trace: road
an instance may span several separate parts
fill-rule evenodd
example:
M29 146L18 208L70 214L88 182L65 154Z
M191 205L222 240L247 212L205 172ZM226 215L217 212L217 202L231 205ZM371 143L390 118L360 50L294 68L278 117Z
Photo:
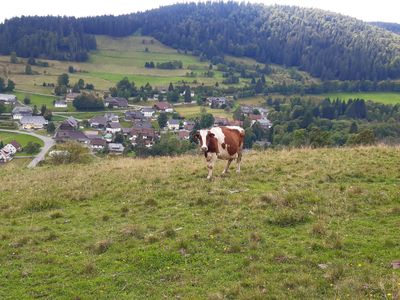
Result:
M46 154L49 150L51 147L55 145L55 141L52 138L36 134L36 133L26 131L12 130L0 129L0 131L14 133L25 134L33 136L40 139L44 142L44 145L41 150L31 162L29 163L28 168L34 168L40 161L44 160Z

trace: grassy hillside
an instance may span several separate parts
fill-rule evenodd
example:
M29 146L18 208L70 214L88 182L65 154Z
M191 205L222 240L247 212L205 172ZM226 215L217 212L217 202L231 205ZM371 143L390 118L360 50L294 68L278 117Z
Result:
M386 104L396 104L400 103L400 93L374 92L362 92L358 93L330 93L323 96L329 97L332 99L337 99L335 98L343 99L345 100L358 98Z
M67 298L148 299L170 298L201 299L234 299L334 298L347 299L373 298L382 299L398 299L400 292L400 271L390 268L391 261L400 258L398 232L400 221L399 182L399 148L370 147L350 149L328 149L260 152L245 155L242 173L220 177L224 163L218 161L215 180L206 181L206 170L203 157L186 156L177 158L117 159L76 166L46 166L31 170L9 165L0 168L1 183L0 188L0 298L5 299L21 299L39 297L49 299Z

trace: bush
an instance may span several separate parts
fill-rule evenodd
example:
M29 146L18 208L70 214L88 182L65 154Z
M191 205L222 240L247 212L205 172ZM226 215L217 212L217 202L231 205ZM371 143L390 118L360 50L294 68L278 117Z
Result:
M89 149L76 142L69 142L64 144L57 146L57 149L50 152L49 157L50 155L50 162L54 164L60 164L81 163L85 163L90 162L91 158Z
M39 152L40 148L40 144L32 142L28 142L28 143L24 148L25 152L29 154L34 154L38 152Z

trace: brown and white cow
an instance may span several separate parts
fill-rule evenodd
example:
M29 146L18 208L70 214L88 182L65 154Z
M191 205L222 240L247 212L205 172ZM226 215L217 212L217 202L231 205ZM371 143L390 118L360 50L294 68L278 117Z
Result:
M240 166L242 155L242 151L244 139L244 129L238 126L221 126L219 127L214 127L210 129L205 129L197 131L196 136L200 142L200 147L204 154L207 162L208 172L207 180L212 178L213 168L217 159L229 160L222 174L227 173L230 165L235 158L237 162L237 173L240 173Z

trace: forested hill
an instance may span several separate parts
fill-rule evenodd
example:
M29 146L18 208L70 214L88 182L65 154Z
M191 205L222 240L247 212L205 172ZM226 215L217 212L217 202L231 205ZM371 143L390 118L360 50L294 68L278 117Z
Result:
M400 24L396 23L380 22L371 22L370 24L383 28L389 31L393 32L397 34L400 34Z
M96 41L94 37L85 33L81 22L74 18L68 17L29 17L13 18L0 25L0 54L9 54L14 50L18 56L25 57L43 57L58 60L64 60L85 61L88 57L88 51L96 48Z
M217 63L223 59L224 54L252 57L263 63L273 63L290 66L297 66L315 76L325 79L353 80L358 79L380 80L400 77L400 37L388 31L350 17L320 10L290 6L269 6L229 2L177 4L139 13L115 17L105 16L76 19L57 18L71 23L80 37L86 37L91 40L86 34L104 34L114 36L124 36L138 32L155 37L165 44L176 48L192 51ZM69 37L69 33L62 32L56 27L44 27L36 22L29 22L38 18L24 18L10 20L0 27L0 45L7 44L0 48L2 54L16 49L18 55L37 55L30 49L23 51L24 45L30 45L31 37L47 30L50 37L53 32L59 37ZM94 45L84 38L59 48L75 53L72 44L85 52ZM37 52L44 56L54 56L55 47L44 48ZM8 32L21 32L15 36Z

